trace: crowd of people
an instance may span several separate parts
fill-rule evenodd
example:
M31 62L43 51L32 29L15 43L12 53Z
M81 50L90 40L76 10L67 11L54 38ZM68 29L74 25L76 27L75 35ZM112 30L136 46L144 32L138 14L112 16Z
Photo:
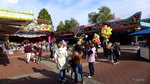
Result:
M72 53L73 53L72 55L68 56L68 52L66 46L63 41L60 41L59 43L54 46L57 46L57 48L55 48L53 56L57 66L57 68L60 72L59 75L61 83L65 83L65 78L66 70L67 72L69 68L71 73L71 79L72 77L74 72L74 82L77 83L78 83L78 73L80 73L82 82L84 83L84 75L85 77L82 67L82 61L83 63L82 59L83 59L87 60L89 68L89 73L88 78L93 78L94 74L94 62L96 61L97 57L97 48L94 42L90 42L90 43L86 41L81 43L82 44L75 44L72 49ZM118 64L119 64L118 59L119 61L120 51L119 43L115 42L112 46L112 43L111 42L106 44L106 51L105 53L107 57L109 63ZM69 59L70 58L72 59Z
M74 44L73 48L71 49L72 53L72 55L68 55L68 46L66 41L63 40L58 43L57 44L52 42L48 44L48 50L47 47L42 47L47 45L47 43L43 44L43 43L38 44L34 44L30 43L23 44L23 52L26 53L26 62L29 63L32 55L33 57L33 61L37 63L40 63L41 61L43 51L48 51L50 52L50 56L49 59L55 61L57 68L59 71L59 77L60 81L62 84L65 83L65 79L66 71L70 71L71 73L71 78L73 78L73 73L74 75L74 82L77 84L78 82L78 73L80 73L82 82L84 83L84 77L85 75L82 68L82 59L84 59L88 62L89 72L88 78L93 78L94 74L94 63L98 57L98 48L96 44L94 42L84 41L82 43L78 44ZM109 63L115 64L119 64L118 59L119 61L120 51L119 43L116 42L112 44L111 42L107 43L104 42L103 45L104 57L107 58Z

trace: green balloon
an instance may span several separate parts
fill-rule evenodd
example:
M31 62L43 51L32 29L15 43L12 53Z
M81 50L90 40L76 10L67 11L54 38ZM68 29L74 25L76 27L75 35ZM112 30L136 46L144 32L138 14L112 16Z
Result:
M109 39L106 39L107 42L109 42Z
M54 44L56 42L56 38L54 38L53 40Z
M102 34L101 36L104 37L106 35Z

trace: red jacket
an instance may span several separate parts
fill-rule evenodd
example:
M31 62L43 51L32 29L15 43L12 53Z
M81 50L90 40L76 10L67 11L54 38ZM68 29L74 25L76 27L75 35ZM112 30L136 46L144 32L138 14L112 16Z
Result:
M32 52L32 47L29 45L25 46L25 50L24 48L25 53L29 53Z

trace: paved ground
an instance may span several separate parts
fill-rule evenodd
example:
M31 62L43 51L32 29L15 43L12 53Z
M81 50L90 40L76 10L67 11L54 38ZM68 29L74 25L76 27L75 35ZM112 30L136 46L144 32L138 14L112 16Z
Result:
M93 78L92 79L88 79L87 76L89 71L88 70L88 64L83 58L83 69L85 73L85 80L86 84L150 84L150 62L146 60L142 59L137 59L136 54L132 51L127 50L129 51L122 50L120 61L120 64L115 65L108 63L107 63L106 59L103 59L103 56L101 48L99 51L99 58L95 64L95 74ZM38 64L31 62L28 65L25 61L26 57L24 54L20 53L15 53L15 54L10 56L0 55L0 84L59 84L58 75L58 71L56 68L55 63L52 63L54 62L48 60L49 53L44 53L43 55L44 57L42 63ZM68 75L66 79L67 80L67 84L71 84L74 82L73 81L70 77L70 73L67 73Z

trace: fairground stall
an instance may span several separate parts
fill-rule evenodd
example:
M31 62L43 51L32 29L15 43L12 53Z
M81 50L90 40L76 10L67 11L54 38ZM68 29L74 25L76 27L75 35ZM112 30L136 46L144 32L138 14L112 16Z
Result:
M18 31L18 30L23 28L27 25L33 21L33 14L30 12L21 12L13 10L1 9L0 7L0 36L2 37L3 36L7 36L11 34L13 34Z
M27 25L33 21L33 14L30 12L23 12L12 10L4 9L0 8L0 38L2 41L6 41L5 42L6 45L9 41L8 35L9 37L10 35L15 33L19 30L23 28ZM1 47L0 48L1 48L0 51L4 50L2 44L4 44L4 42L2 42L0 44Z

